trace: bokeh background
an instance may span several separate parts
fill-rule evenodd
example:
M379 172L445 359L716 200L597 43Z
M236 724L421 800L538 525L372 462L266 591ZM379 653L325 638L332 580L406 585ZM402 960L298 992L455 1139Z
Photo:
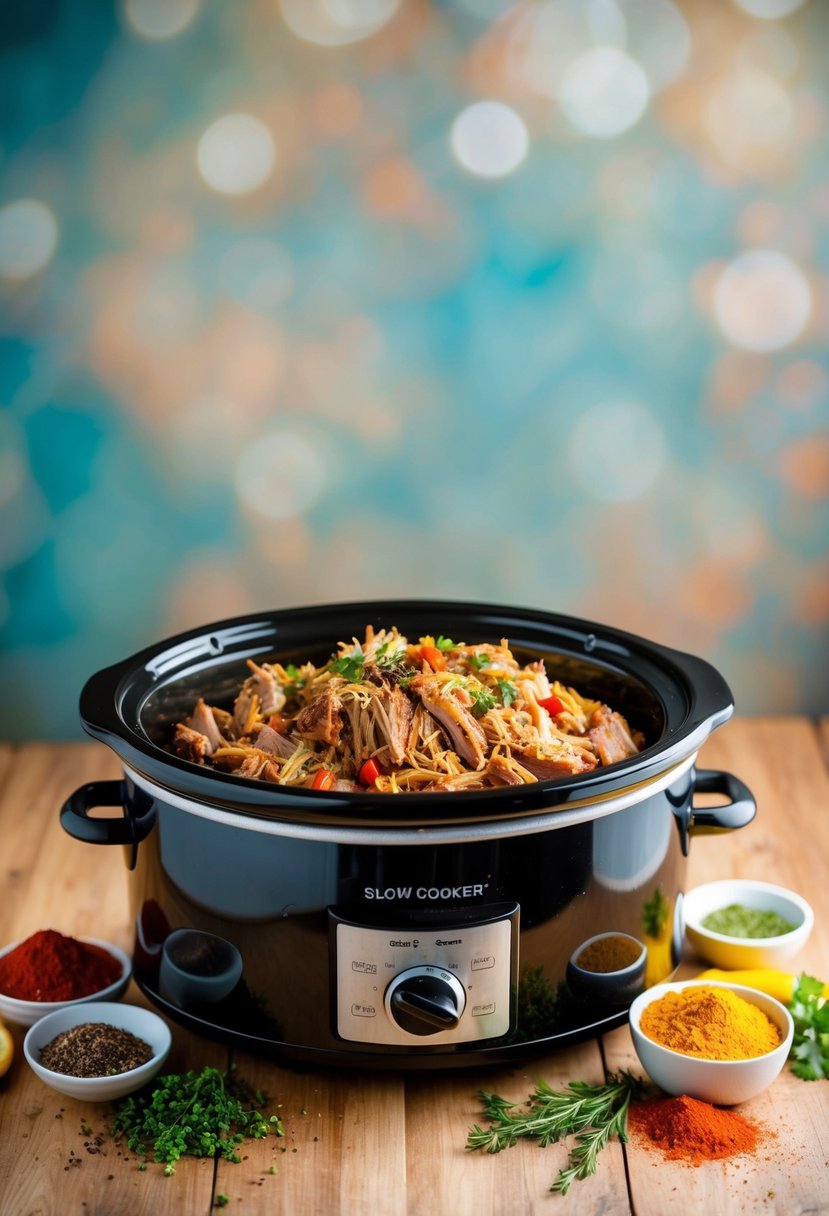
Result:
M829 402L827 246L829 211L829 4L816 0L407 0L32 0L0 7L0 312L0 538L3 737L76 737L78 690L92 672L180 629L263 608L389 595L484 599L588 616L706 656L728 677L741 713L827 710Z

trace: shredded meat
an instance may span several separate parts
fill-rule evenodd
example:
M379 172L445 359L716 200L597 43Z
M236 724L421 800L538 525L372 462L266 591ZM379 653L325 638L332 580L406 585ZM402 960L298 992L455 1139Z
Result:
M343 722L340 697L327 686L323 692L300 711L296 720L296 732L308 741L320 741L335 747L339 742Z
M470 645L440 636L421 637L415 645L395 630L367 628L363 640L344 641L322 665L252 661L230 709L197 701L191 715L178 723L171 737L171 750L187 760L239 775L286 785L362 793L468 791L500 788L579 775L634 755L645 742L617 711L550 677L542 658L519 663L505 640Z
M176 727L173 739L173 751L179 756L192 762L202 764L212 753L209 740L206 736L183 723L178 723Z
M208 742L208 755L212 755L215 750L224 745L226 741L222 736L214 715L214 712L201 697L197 702L192 715L187 721L187 725L207 738Z
M256 735L254 740L256 748L286 760L294 753L296 745L285 735L277 731L267 724L263 724Z
M433 718L443 727L450 739L453 747L462 758L475 770L483 769L486 761L486 735L469 710L473 700L464 689L444 684L434 676L420 676L415 679L412 686Z
M597 766L596 757L583 749L577 749L565 743L554 743L540 744L537 748L524 750L517 753L520 763L539 780L550 780L561 776L588 772Z
M588 732L588 737L595 748L603 765L609 765L636 754L640 750L633 738L627 722L619 713L611 710L605 705L601 705L592 715L591 726Z

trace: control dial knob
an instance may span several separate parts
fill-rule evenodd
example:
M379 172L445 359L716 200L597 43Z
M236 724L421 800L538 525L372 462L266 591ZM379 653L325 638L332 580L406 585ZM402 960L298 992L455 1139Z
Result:
M406 969L392 980L385 992L385 1005L387 1012L395 1023L410 1034L425 1036L453 1029L458 1025L466 1004L466 996L463 986L452 972L430 965L422 965Z

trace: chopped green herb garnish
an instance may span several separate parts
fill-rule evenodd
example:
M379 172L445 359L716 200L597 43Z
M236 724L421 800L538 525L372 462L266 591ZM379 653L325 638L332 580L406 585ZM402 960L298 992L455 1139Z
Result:
M454 649L457 644L451 639L441 635L437 637L436 645L437 649L444 652Z
M475 671L479 671L491 664L490 656L486 654L470 654L466 656L468 665Z
M355 652L350 655L345 655L331 660L328 668L334 673L342 676L350 683L358 683L362 681L364 675L365 665L364 655L360 652Z
M184 1155L199 1157L221 1157L237 1163L241 1160L236 1149L246 1138L260 1139L270 1134L283 1135L282 1124L276 1115L266 1117L260 1110L262 1096L230 1073L206 1066L199 1075L194 1071L163 1076L156 1081L153 1088L125 1099L119 1105L110 1132L115 1137L125 1136L129 1148L141 1158L151 1157L154 1162L164 1163L164 1173L169 1176L175 1172L175 1163Z
M468 690L473 700L471 711L474 717L478 718L496 706L498 702L496 697L492 691L482 685L472 685Z
M285 695L289 698L297 693L307 682L306 677L302 675L300 670L295 664L286 664L285 669L286 674L291 682L283 688Z
M513 682L503 679L497 681L502 703L506 708L514 702L519 694L516 686Z

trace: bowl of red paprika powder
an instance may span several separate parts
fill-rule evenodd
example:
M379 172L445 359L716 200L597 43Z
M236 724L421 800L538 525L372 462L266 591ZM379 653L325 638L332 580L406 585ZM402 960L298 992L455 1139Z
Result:
M28 1027L46 1015L66 1006L91 1001L117 1001L125 993L131 974L131 962L127 955L111 943L93 938L76 939L50 929L37 931L23 941L12 943L0 950L0 1015L7 1021Z

